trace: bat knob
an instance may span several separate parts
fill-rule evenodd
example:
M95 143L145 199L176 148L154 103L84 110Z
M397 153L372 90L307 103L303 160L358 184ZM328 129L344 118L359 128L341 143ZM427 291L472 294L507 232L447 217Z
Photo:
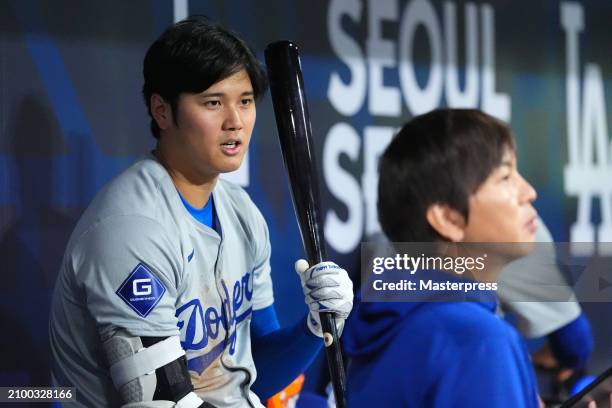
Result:
M300 259L295 262L295 270L300 274L304 273L306 270L310 268L310 267L309 263L305 260L304 259Z

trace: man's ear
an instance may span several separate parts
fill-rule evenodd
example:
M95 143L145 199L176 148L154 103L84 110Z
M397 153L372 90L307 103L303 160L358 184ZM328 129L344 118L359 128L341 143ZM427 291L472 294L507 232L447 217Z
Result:
M151 96L150 103L151 114L160 129L164 130L170 127L172 123L172 110L169 104L157 93L153 93Z
M458 211L445 204L436 203L429 206L426 213L427 220L434 230L443 237L453 242L459 242L463 240L465 235L464 231L466 224L465 220L462 214Z

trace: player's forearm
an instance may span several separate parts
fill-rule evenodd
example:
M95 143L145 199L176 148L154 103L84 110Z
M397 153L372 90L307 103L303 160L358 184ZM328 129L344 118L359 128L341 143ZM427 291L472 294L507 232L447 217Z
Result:
M305 316L296 325L275 331L260 337L253 337L252 342L252 349L253 357L257 370L257 379L253 386L254 390L263 401L281 390L308 368L322 347L321 339L313 335L308 328Z

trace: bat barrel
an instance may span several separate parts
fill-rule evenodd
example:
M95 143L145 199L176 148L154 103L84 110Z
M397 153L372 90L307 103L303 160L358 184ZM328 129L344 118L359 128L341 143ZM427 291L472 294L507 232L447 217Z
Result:
M312 132L304 87L298 48L294 43L287 41L280 41L269 45L265 51L266 64L268 68L270 88L283 157L290 180L293 202L307 258L311 265L325 260L324 236L319 205L318 177L312 143Z

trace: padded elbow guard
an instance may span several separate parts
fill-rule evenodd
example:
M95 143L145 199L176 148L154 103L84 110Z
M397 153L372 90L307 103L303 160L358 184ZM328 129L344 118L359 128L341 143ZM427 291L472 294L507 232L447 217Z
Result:
M205 403L194 393L187 367L185 353L181 347L179 338L175 336L165 338L159 337L146 337L132 336L122 329L116 333L103 344L110 366L110 372L113 383L126 404L124 408L149 407L171 407L182 408L213 407L209 404Z

